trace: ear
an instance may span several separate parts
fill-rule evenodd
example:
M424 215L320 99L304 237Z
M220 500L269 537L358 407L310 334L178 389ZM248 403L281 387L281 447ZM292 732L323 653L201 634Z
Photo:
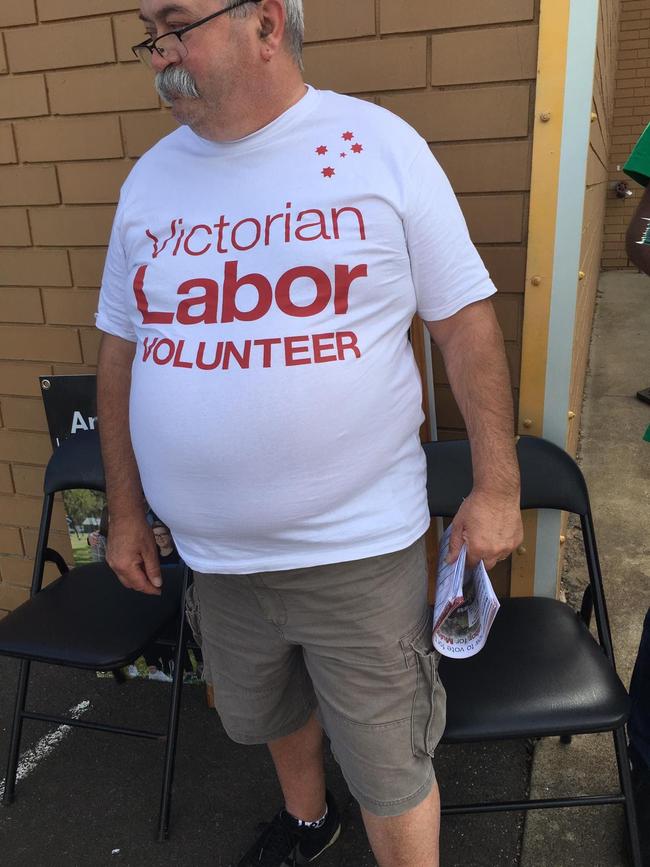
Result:
M258 37L263 41L266 51L273 54L277 52L282 44L284 39L286 16L283 2L280 0L262 0L258 7L259 23Z

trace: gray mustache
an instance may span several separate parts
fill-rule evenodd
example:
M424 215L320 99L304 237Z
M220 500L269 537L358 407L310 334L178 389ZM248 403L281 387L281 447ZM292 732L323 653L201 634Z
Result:
M183 68L176 66L169 66L155 75L155 86L158 93L163 100L170 103L174 98L179 96L195 99L201 97L198 88L192 76Z

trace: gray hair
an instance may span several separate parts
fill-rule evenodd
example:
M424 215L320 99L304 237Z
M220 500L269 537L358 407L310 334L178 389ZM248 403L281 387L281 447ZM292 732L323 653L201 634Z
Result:
M304 37L304 21L303 0L284 0L287 23L285 37L288 43L290 52L294 60L301 70L303 69L303 56L302 56ZM232 10L229 14L233 17L246 17L250 14L251 10L250 2L244 2L242 5Z

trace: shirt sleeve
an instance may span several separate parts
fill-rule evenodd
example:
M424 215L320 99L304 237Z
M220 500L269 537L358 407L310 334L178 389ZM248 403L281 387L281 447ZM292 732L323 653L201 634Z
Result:
M623 169L626 174L643 186L647 186L650 180L650 125L648 125L640 137Z
M137 337L134 325L129 315L128 278L128 265L121 235L121 226L122 202L120 200L113 225L102 280L96 317L96 327L107 333L137 343Z
M407 183L408 190L404 219L404 224L413 280L416 293L418 314L424 321L435 321L448 318L469 304L494 295L496 289L469 235L466 223L449 181L426 143L422 142L421 147L411 166Z

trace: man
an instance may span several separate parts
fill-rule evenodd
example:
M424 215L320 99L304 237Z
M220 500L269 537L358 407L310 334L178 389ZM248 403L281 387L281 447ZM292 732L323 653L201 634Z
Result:
M518 546L522 536L510 390L504 347L489 298L495 290L472 244L453 193L424 141L400 119L368 103L306 87L301 74L302 0L259 0L227 6L220 0L141 0L141 13L148 39L134 51L155 70L157 87L183 126L141 158L122 190L105 270L98 317L103 334L99 374L100 419L111 516L110 563L126 587L159 594L161 579L152 534L142 515L142 493L173 534L179 553L195 572L203 647L225 729L237 742L268 744L285 798L284 808L238 863L271 867L313 862L340 834L336 806L324 787L322 726L361 810L371 845L380 867L433 867L438 864L439 797L430 760L444 727L444 691L437 678L422 537L429 523L419 427L422 421L421 388L407 334L412 315L419 312L445 357L449 378L470 433L476 486L455 518L452 559L466 541L471 563L483 558L488 569Z

